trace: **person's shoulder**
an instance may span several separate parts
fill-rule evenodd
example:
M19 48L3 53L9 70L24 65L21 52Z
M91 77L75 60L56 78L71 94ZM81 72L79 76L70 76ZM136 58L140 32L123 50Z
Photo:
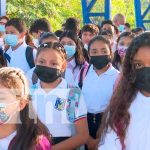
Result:
M114 75L117 75L121 73L115 68L111 65L110 69Z

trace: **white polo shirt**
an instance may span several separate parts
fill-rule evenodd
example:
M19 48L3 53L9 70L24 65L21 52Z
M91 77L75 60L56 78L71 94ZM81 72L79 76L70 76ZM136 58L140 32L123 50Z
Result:
M6 53L11 57L11 59L9 63L7 60L7 65L10 67L16 67L22 69L25 73L30 70L30 67L26 59L26 50L27 46L24 42L23 44L19 46L16 50L12 50L11 46L7 51ZM35 59L36 55L36 51L34 48L33 52L33 56Z
M39 82L37 83L36 87L32 93L33 101L34 106L37 113L40 119L48 128L53 137L71 137L74 133L74 124L69 121L68 116L67 109L69 106L67 101L70 89L68 87L67 89L67 84L66 80L62 78L62 80L60 84L54 89L47 93L42 89ZM79 103L77 103L77 107L78 106L76 110L75 121L76 121L85 117L86 117L87 112L85 103L82 95L81 94L79 101Z
M129 109L129 112L131 116L130 123L127 132L126 138L125 140L126 150L149 150L150 148L150 97L147 97L142 94L139 91L135 99L131 105ZM123 149L121 147L120 141L118 138L117 134L112 130L111 131L107 133L103 143L100 145L98 150L119 150Z
M102 74L98 76L94 69L92 64L83 82L82 92L87 106L87 109L89 113L93 113L95 114L103 112L106 108L108 104L113 93L114 88L116 80L119 74L119 72L111 65L107 71Z
M74 86L75 85L72 72L71 71L68 67L65 72L65 78L68 84ZM27 72L26 76L29 82L29 85L32 86L33 85L32 80L33 70L34 72L35 67L31 69Z

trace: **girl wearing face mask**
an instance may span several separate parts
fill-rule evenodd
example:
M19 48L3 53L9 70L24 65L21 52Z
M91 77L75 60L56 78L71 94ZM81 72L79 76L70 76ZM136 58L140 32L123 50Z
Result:
M122 66L124 59L127 49L134 38L134 35L130 32L126 32L122 33L119 37L117 41L117 49L114 54L113 65L116 69L121 71L122 70Z
M97 142L98 142L96 135L98 128L101 123L101 119L104 111L108 104L113 93L114 88L116 79L117 79L119 72L113 67L111 63L112 55L111 47L109 41L105 38L101 36L97 36L91 40L89 44L89 50L88 50L90 58L90 64L91 64L84 81L83 82L83 86L82 90L85 101L87 106L88 114L87 116L89 129L90 137L87 145L87 149L91 149L94 150Z
M78 84L80 76L80 71L83 70L83 79L85 75L85 73L88 67L88 63L86 62L84 57L83 54L81 43L80 39L78 38L76 34L70 31L67 31L62 34L60 38L60 42L63 44L67 54L67 61L68 63L67 68L68 68L72 71L74 79L74 81Z
M39 40L39 44L41 44L49 42L58 42L59 40L55 34L48 32L44 32L40 38ZM38 78L34 72L35 67L33 68L26 73L28 74L26 74L29 81L30 85L33 85L37 83L38 79ZM70 69L67 68L63 74L62 73L62 77L66 79L68 84L70 85L74 85L73 75Z
M86 115L87 113L84 101L80 91L76 88L69 88L66 80L61 77L61 73L62 74L66 68L67 63L66 60L66 52L62 44L55 42L41 44L38 50L35 62L36 64L35 72L39 79L36 85L32 87L34 91L32 95L33 95L33 102L39 116L42 121L48 128L51 132L53 136L53 142L54 146L51 148L54 150L70 150L75 149L82 145L86 143L88 136L88 131Z
M126 56L124 61L123 72L119 84L112 97L111 102L108 107L103 118L102 125L99 132L100 138L99 150L111 150L109 149L118 150L149 150L150 145L149 141L150 135L149 129L150 130L150 90L150 32L141 35L137 37L133 40L126 53Z
M8 50L6 52L7 55L9 55L9 57L7 57L7 65L11 67L16 67L22 69L25 73L29 70L34 67L34 59L36 55L36 50L26 45L24 41L25 37L27 32L25 22L22 20L17 18L13 18L7 22L5 26L6 32L4 39L5 43L5 44L10 46Z
M51 142L51 137L47 128L40 121L35 113L32 108L32 103L30 102L29 91L28 85L25 76L21 70L14 68L5 67L0 69L0 123L0 149L3 150L36 150L46 150L51 149L50 140Z

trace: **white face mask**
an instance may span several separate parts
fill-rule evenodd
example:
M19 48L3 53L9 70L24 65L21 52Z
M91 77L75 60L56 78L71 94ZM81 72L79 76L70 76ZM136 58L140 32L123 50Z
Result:
M34 42L32 43L36 46L34 47L37 47L39 46L39 40L35 38L31 40Z

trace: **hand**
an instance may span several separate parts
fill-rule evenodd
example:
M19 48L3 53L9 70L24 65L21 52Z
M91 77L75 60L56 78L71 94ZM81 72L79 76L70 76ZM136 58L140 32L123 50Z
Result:
M89 150L96 150L97 146L99 142L99 139L95 139L91 137L90 137L87 144Z

